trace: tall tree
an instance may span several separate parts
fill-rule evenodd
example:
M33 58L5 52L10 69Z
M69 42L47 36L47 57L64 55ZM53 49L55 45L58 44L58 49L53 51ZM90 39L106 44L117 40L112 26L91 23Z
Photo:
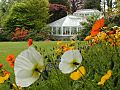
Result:
M81 9L84 8L84 4L85 0L70 0L71 6L71 12L74 13L77 9Z
M2 19L6 18L7 14L8 16L9 10L13 4L17 3L15 2L20 2L24 0L1 0L0 5L0 23L2 23Z
M101 0L85 0L85 3L84 8L87 9L96 9L101 10L101 8L100 4Z
M77 4L76 6L77 1L75 0L71 0L71 3L72 7L71 8L73 14L77 9Z
M5 28L10 31L13 32L15 31L16 27L23 28L28 29L26 30L31 30L31 33L37 34L41 32L46 25L47 20L49 16L48 12L49 8L48 10L48 4L49 6L48 0L23 0L22 2L16 3L13 5L12 6L10 10L9 9L9 14L7 16L4 20L4 24L3 22L4 29ZM33 38L35 36L34 34Z
M50 17L48 22L50 23L61 18L66 16L67 14L67 10L68 10L66 6L65 5L57 4L52 4L48 5L51 7L49 7L50 11L49 9Z
M61 4L67 6L68 4L68 0L49 0L50 3L59 4Z
M69 4L68 0L49 0L49 4L50 2L49 7L49 11L50 17L48 21L48 23L50 23L59 19L66 16L68 11L69 11Z
M106 0L107 2L107 6L111 8L112 8L112 1L114 0Z
M107 14L110 15L112 11L112 1L114 0L106 0L107 2L107 8L108 6Z
M116 8L117 13L120 13L120 0L116 0L115 8Z
M48 1L46 0L24 0L24 1L19 3L15 3L11 8L9 14L5 20L5 24L6 28L9 22L11 24L11 21L12 23L15 19L16 17L16 20L20 19L24 19L30 17L30 20L35 24L35 28L37 29L41 29L45 24L47 19L48 19ZM12 27L16 27L14 26L16 25L12 25ZM14 24L18 23L16 22L14 22Z

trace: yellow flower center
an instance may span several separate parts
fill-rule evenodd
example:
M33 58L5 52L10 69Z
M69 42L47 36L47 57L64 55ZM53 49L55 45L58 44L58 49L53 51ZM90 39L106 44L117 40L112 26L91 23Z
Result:
M81 63L76 62L76 59L73 59L71 62L72 65L79 65Z
M41 73L42 72L44 67L39 64L35 64L32 70L32 76L34 77L38 77Z

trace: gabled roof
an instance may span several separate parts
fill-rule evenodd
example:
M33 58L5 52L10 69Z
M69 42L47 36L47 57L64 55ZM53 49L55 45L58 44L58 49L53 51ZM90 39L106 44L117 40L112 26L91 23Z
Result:
M86 20L82 20L85 19L81 17L77 17L72 15L67 15L67 16L60 19L49 24L49 26L56 27L63 27L61 26L66 27L64 26L68 27L66 26L71 27L77 27L77 26L81 27L83 26L79 23L82 21L82 22Z
M101 13L99 10L95 9L80 9L82 10L78 10L72 14L78 13L82 13L80 14L85 13L83 14L88 13Z

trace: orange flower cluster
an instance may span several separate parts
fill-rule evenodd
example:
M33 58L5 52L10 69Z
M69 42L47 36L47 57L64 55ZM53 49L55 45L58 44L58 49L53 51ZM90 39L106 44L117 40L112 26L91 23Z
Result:
M8 80L9 76L10 78L10 73L7 71L3 69L2 68L3 64L0 64L0 84L6 82L4 81Z
M12 40L22 40L28 35L28 31L29 30L23 29L16 27L15 32L11 35L13 35Z
M106 41L106 42L110 43L111 46L120 46L120 27L115 26L113 27L112 28L112 29L108 31L109 30L99 32L96 36L91 36L91 35L86 37L84 40L87 41L91 41L92 42L91 45L97 44L98 43L102 41Z
M32 45L33 41L32 39L28 39L28 47Z
M9 55L8 55L6 59L11 67L13 68L14 66L15 58L13 54Z
M77 42L73 41L69 43L63 43L62 41L58 41L57 43L58 49L56 51L58 55L60 55L64 53L66 51L70 50L74 50L75 48L74 44Z

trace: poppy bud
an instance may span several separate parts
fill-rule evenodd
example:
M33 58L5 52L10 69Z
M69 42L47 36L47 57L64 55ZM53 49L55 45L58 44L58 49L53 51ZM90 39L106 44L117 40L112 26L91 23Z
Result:
M31 46L33 41L31 40L33 39L28 39L28 46Z
M0 68L2 68L3 64L0 64Z
M93 37L89 36L88 36L83 40L87 41L91 39Z

